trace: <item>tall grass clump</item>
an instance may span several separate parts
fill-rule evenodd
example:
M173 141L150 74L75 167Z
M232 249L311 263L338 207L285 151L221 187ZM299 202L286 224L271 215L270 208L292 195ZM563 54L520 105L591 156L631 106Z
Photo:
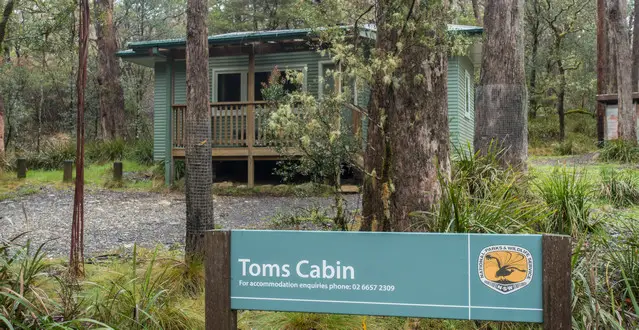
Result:
M619 139L615 139L617 140L606 141L604 147L601 151L599 158L603 161L614 161L624 163L633 163L639 161L639 147L636 142L632 142Z
M600 170L601 182L601 196L607 201L617 207L622 207L631 205L635 205L639 203L639 177L631 170L619 170L609 167L605 167Z
M170 289L175 288L174 277L170 276L169 267L157 267L157 248L144 267L139 263L137 250L134 246L133 257L129 271L123 273L105 285L98 285L93 296L92 313L95 319L106 321L123 329L188 329L203 328L203 316L192 313L180 306L182 293Z
M540 205L529 199L525 191L528 184L525 174L511 167L504 167L500 162L500 156L504 152L493 145L486 154L475 153L469 145L466 149L456 149L450 178L443 175L439 175L440 185L442 189L442 198L438 208L433 212L416 212L412 215L415 220L416 229L429 231L444 232L512 233L530 232L546 215L545 209Z
M98 140L87 143L85 149L85 156L88 161L98 163L104 163L114 161L119 161L124 159L127 148L127 142L123 139L104 140Z
M127 158L136 162L140 164L147 165L151 165L154 163L153 154L153 139L141 139L136 141L129 149L126 155Z
M582 233L591 232L594 228L591 217L593 190L582 174L577 173L576 169L569 169L564 167L554 169L551 175L540 178L536 183L539 194L551 213L544 225L544 232L548 232L569 235L575 237Z
M32 169L54 170L62 168L65 160L74 160L75 158L76 146L74 141L70 139L52 139L54 138L43 141L40 152L33 151L25 153L24 156L27 162L27 166Z
M107 324L83 316L79 308L69 308L70 305L75 303L76 299L66 299L54 300L42 287L52 278L49 267L44 261L43 244L34 249L29 240L21 245L16 243L24 234L7 241L0 241L0 329L68 329L89 328L93 326L97 326L103 329L112 329ZM72 289L67 291L69 297L75 295Z

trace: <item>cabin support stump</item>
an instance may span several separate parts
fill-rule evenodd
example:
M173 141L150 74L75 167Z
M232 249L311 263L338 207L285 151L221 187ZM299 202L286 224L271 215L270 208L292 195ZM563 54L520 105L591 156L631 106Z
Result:
M73 166L73 161L71 160L65 160L63 166L63 182L67 183L72 182L73 178L72 176Z
M206 242L205 279L205 328L208 330L237 330L237 315L236 311L231 309L231 231L208 231L205 238Z
M113 179L116 181L121 181L123 176L123 166L122 162L114 162L113 165Z
M20 158L18 159L17 160L17 178L19 179L26 178L27 169L26 166L26 159L24 158Z

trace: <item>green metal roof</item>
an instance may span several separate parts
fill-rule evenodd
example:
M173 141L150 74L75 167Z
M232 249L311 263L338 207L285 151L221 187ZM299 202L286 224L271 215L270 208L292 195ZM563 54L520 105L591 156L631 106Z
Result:
M235 32L209 36L207 41L211 45L222 45L252 42L262 42L297 39L304 39L309 37L315 32L311 29L289 29L286 30L252 31L244 32ZM117 52L116 55L125 58L144 56L150 56L145 50L152 48L181 48L186 46L186 41L183 37L176 39L171 39L131 42L127 44L127 50ZM458 25L448 25L448 30L452 32L461 32L471 34L482 34L483 28L474 26ZM365 25L362 29L375 33L377 28L373 25ZM351 28L346 26L342 28Z

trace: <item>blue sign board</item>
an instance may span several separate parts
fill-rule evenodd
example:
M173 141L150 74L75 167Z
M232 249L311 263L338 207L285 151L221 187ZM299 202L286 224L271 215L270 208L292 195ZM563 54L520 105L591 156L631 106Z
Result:
M459 319L534 322L543 322L541 261L542 257L542 235L507 235L473 234L347 232L275 231L236 230L231 232L231 308L238 310L263 310Z

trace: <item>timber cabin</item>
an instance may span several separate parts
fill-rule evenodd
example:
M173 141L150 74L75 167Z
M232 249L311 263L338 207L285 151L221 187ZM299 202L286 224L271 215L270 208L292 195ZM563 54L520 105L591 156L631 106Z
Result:
M618 117L619 113L618 108L618 94L601 94L597 96L597 101L605 105L604 124L604 141L614 140L618 138ZM632 94L633 105L635 106L637 114L639 114L639 93L636 92ZM637 126L639 132L639 118L638 116ZM638 136L638 143L639 141L639 133Z
M327 70L336 70L336 65L328 56L322 56L314 44L317 39L310 29L292 29L287 30L226 33L209 37L210 101L212 120L212 161L247 161L247 175L249 188L254 185L255 162L262 160L279 160L285 157L265 145L259 113L266 104L261 94L261 83L266 82L275 65L281 70L299 70L305 73L302 89L320 98L324 88L332 88L322 80ZM134 42L128 44L126 49L116 54L124 60L154 69L154 161L165 161L165 176L167 184L172 184L174 159L183 159L185 138L184 115L186 110L186 84L185 39L171 39ZM474 130L474 72L481 59L481 43L478 39L468 50L467 55L450 57L448 64L448 112L451 143L458 146L472 145ZM360 127L365 137L367 129L367 120L354 111L345 110L345 119L355 128ZM483 33L482 27L456 25L449 25L449 33L460 33L471 36ZM369 99L369 90L364 87L353 91L354 104L365 108ZM373 41L376 31L374 25L362 28L361 36Z

